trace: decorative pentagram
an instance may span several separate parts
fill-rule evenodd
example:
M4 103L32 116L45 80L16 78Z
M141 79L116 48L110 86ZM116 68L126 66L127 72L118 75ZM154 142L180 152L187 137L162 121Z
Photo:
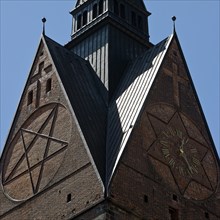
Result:
M6 149L8 149L3 161L2 184L6 195L15 200L24 200L34 195L39 192L48 185L53 178L60 166L69 143L71 132L71 122L68 110L62 105L58 103L51 103L37 109L25 122L20 128Z

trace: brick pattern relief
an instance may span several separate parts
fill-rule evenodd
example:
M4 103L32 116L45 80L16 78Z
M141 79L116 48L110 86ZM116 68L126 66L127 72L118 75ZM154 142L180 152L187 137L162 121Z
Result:
M174 39L164 59L164 61L151 90L141 114L134 128L112 181L110 188L110 197L112 202L120 207L138 217L138 219L148 219L152 220L159 219L170 219L170 215L176 215L176 219L199 220L206 219L207 215L211 219L220 219L219 205L219 167L217 161L198 102L191 84L191 80L180 52L176 40Z
M48 52L47 47L42 39L24 90L5 148L2 159L4 164L1 170L1 180L2 186L0 190L0 219L68 219L76 215L83 210L88 208L99 201L103 199L103 188L101 180L98 176L93 164L90 158L80 131L58 75ZM32 100L28 104L28 93L32 91Z
M70 115L65 107L57 103L51 103L42 107L41 107L30 116L21 127L10 144L8 152L3 168L3 187L8 196L16 200L21 200L26 199L41 191L53 177L60 166L68 146L71 135L68 131L71 130L72 122L71 124ZM60 126L63 122L65 121L65 127Z

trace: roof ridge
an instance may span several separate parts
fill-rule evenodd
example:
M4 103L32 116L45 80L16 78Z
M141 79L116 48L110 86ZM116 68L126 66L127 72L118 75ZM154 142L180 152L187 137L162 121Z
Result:
M170 43L173 38L173 34L169 36L157 44L149 50L134 60L133 65L125 75L121 84L121 88L118 89L116 97L111 103L109 107L108 119L107 148L107 181L109 185L112 176L132 131L152 85L157 74L164 57L169 47Z

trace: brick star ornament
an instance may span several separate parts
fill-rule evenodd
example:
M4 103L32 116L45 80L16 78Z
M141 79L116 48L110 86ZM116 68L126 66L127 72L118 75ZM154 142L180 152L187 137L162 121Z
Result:
M155 171L161 176L163 180L169 184L171 181L175 183L176 187L181 195L189 199L202 200L209 198L216 190L218 181L217 162L212 149L201 132L191 119L190 119L183 113L166 104L161 103L151 107L148 113L148 117L156 137L156 139L150 147L148 153L153 164L155 164Z
M34 112L30 116L19 129L12 140L6 148L3 164L2 179L2 184L5 194L11 199L18 201L25 200L40 192L42 190L50 183L60 166L64 157L70 138L71 124L71 120L69 112L65 106L59 103L50 103L39 108Z

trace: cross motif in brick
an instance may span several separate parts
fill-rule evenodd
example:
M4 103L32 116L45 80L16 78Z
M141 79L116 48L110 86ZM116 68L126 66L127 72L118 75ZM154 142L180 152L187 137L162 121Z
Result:
M184 84L182 85L188 86L188 80L178 75L179 69L177 64L173 62L172 65L172 73L169 69L165 68L164 69L164 73L169 76L172 77L173 81L173 88L174 94L173 92L174 98L174 102L175 104L179 109L180 105L180 98L179 83Z

